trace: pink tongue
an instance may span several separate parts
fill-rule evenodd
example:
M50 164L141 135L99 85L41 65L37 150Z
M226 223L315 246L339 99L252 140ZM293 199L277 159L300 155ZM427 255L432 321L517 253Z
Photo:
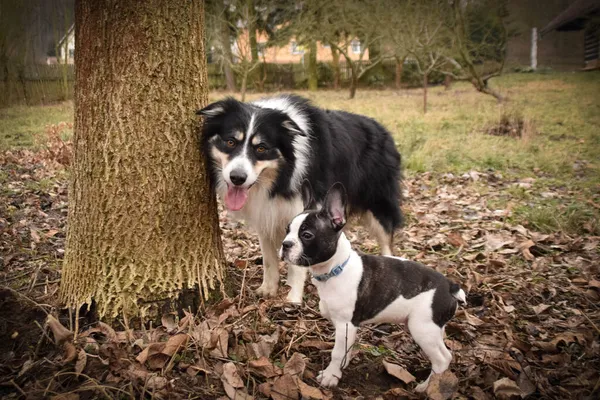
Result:
M235 186L229 186L225 198L225 202L226 206L229 210L236 211L240 210L244 205L247 200L248 194L248 189Z

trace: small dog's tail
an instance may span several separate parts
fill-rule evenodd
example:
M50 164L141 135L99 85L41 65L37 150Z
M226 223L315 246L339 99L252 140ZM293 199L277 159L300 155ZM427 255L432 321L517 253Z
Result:
M454 283L450 283L450 294L455 298L462 304L464 305L467 303L466 299L466 295L464 291L462 290L458 284Z

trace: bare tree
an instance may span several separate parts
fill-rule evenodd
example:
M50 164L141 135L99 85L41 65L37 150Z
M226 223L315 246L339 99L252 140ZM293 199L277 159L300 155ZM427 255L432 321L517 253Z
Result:
M446 4L448 16L448 27L452 33L452 49L454 54L448 58L454 69L443 72L458 80L469 80L479 92L493 96L500 103L506 98L489 86L489 80L500 75L503 70L506 58L506 47L510 33L507 27L507 11L506 0L453 0Z

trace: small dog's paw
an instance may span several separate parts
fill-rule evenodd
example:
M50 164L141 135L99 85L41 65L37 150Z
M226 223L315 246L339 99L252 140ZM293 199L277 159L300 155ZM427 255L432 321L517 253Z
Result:
M258 288L257 288L255 292L260 296L263 297L275 297L277 294L277 286L268 285L264 283Z
M332 388L337 386L342 374L340 370L334 371L327 369L320 371L317 377L317 381L319 382L322 387Z

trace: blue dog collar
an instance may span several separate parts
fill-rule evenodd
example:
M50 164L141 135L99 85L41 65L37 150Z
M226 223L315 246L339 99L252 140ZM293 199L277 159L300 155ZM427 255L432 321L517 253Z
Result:
M329 272L325 274L317 275L311 275L313 276L311 277L320 282L324 282L332 278L341 274L342 273L350 258L350 255L342 264L335 267Z

